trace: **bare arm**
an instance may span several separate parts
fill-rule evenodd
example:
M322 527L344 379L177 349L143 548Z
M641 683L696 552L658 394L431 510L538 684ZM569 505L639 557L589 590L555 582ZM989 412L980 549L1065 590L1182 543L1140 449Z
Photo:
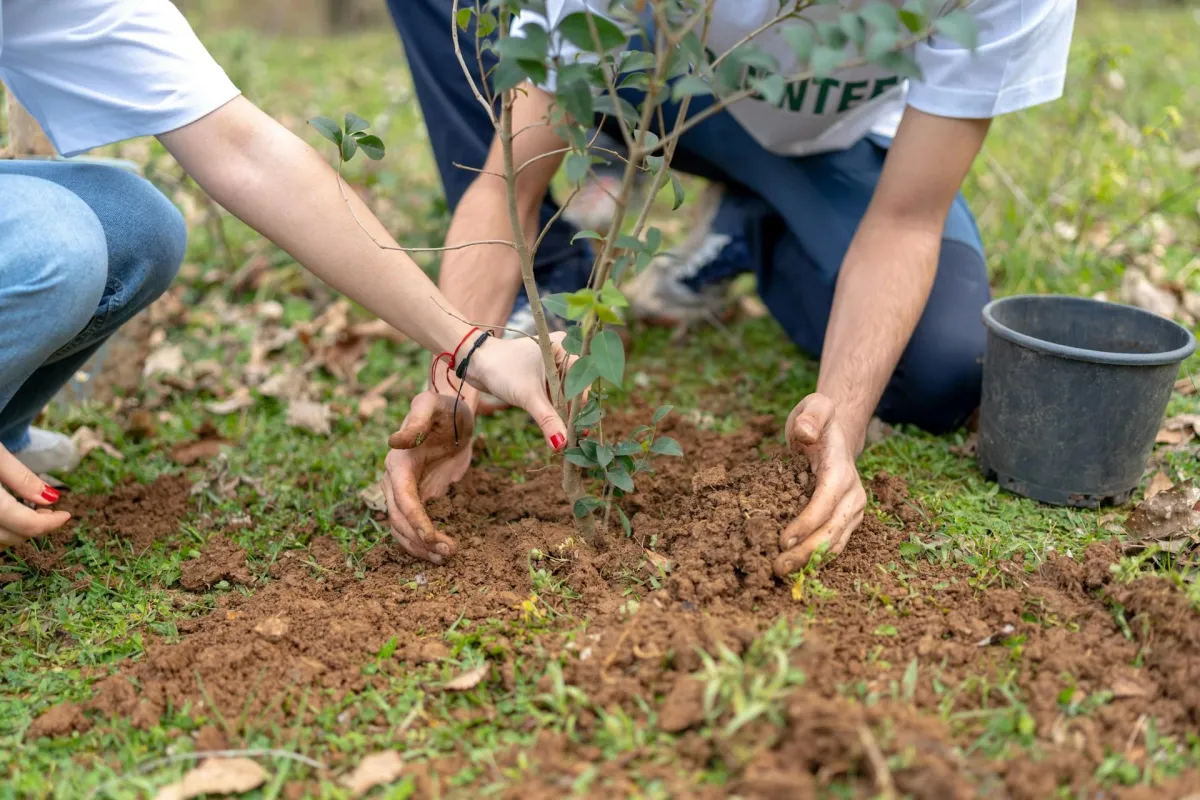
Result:
M879 186L846 255L837 284L823 351L817 391L833 400L837 418L856 452L862 448L868 423L896 366L922 314L935 277L944 223L954 198L986 136L990 121L934 117L909 107L887 157Z
M439 285L447 297L471 320L491 325L504 325L522 283L518 256L512 248L501 245L482 245L447 252L442 263ZM520 173L517 184L518 206L528 239L532 244L539 232L539 211L547 189L562 160L562 154L546 155L566 145L545 122L552 99L541 90L526 84L525 91L519 91L513 108L514 152L514 162L518 167L542 155ZM479 174L464 194L453 216L446 241L447 246L482 239L512 239L512 228L508 215L505 183L503 157L498 136L493 141L483 169L487 174ZM478 401L478 393L463 394L474 411Z
M350 213L333 169L315 150L241 96L212 113L180 129L158 137L186 171L222 206L288 252L317 276L432 351L452 350L470 327L443 310L454 308L406 253L380 248L366 235ZM361 222L379 242L395 246L393 238L352 191L346 192Z

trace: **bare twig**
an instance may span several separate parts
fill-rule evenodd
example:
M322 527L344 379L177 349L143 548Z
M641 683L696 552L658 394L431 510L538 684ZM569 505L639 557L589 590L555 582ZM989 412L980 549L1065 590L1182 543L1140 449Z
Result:
M461 50L461 45L458 34L457 21L459 6L458 0L453 0L450 22L451 35L454 45L455 54L474 96L483 107L494 126L496 122L495 114L491 103L483 97L467 66ZM478 10L476 16L476 24L478 24ZM478 41L477 43L477 55L478 53Z
M521 330L504 326L473 321L463 318L447 309L438 302L435 298L431 296L431 300L443 311L453 318L468 325L482 329L488 329L499 330L514 333L536 341L537 337Z
M878 795L886 800L894 800L896 793L895 786L886 760L873 734L866 725L861 725L858 730L859 739L872 770Z
M788 19L798 16L799 12L813 5L813 0L801 0L794 5L792 5L785 11L781 11L778 15L764 23L745 35L727 50L712 61L709 67L715 71L728 55L738 48L746 44L759 35L778 24Z

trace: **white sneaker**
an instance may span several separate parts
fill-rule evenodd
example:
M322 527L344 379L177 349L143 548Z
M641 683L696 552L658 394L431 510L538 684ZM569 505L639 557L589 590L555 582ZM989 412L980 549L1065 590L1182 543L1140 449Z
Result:
M36 474L56 472L69 472L77 467L81 459L77 448L70 438L62 434L34 427L30 427L30 444L20 451L14 454L18 461Z

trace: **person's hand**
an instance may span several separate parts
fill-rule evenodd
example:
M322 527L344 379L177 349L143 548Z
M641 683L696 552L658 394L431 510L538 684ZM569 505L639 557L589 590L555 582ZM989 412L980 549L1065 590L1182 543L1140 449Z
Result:
M539 345L533 338L501 339L492 337L471 355L466 376L467 383L481 391L492 395L502 402L525 409L539 426L548 444L556 451L561 451L566 443L566 426L550 400L548 380ZM551 333L555 366L561 383L576 357L568 354L561 345L566 333Z
M834 404L827 396L814 393L803 399L792 411L787 422L786 437L792 451L807 456L817 484L810 501L797 518L785 528L780 537L781 553L773 564L776 576L785 577L803 567L822 544L827 546L831 554L840 554L863 519L866 495L855 465L855 451L843 429L837 421Z
M19 544L31 538L43 535L60 527L71 518L69 513L45 508L58 500L59 493L47 485L0 445L0 503L0 550ZM27 507L6 491L3 487L7 487L18 496L41 507L34 509Z
M415 557L438 564L457 550L453 538L437 530L425 511L424 502L442 495L465 474L470 465L474 419L466 401L458 404L458 445L454 444L454 397L427 391L416 396L400 430L389 437L391 450L385 460L386 470L383 486L393 535L405 550Z

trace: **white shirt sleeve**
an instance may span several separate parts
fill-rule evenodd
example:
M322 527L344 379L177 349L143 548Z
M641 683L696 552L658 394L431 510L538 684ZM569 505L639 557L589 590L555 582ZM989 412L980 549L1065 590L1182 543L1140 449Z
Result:
M938 116L958 118L989 118L1054 100L1062 96L1076 10L1076 0L972 0L965 9L975 17L979 32L978 47L972 52L942 34L915 46L914 58L922 70L923 80L910 81L907 103L921 111Z
M555 31L562 19L572 14L590 10L593 14L607 18L610 0L546 0L546 16L530 11L522 11L514 19L510 32L512 36L523 36L522 30L525 25L531 23L542 26L550 35L551 53L559 55L560 63L565 64L579 62L594 62L598 60L595 54L581 50ZM556 83L555 71L550 69L545 83L538 87L551 92L555 91Z
M72 156L111 142L172 131L207 115L240 94L238 90L200 42L183 16L169 0L3 0L0 7L0 78L41 125L61 155Z

